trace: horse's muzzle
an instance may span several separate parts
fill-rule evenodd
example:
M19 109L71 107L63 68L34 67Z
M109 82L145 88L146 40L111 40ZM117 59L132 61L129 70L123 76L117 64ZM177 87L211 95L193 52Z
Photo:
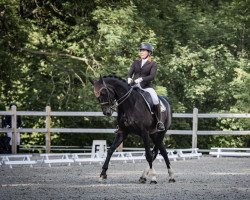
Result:
M107 116L111 116L113 112L112 111L110 108L106 108L108 109L103 109L103 114Z

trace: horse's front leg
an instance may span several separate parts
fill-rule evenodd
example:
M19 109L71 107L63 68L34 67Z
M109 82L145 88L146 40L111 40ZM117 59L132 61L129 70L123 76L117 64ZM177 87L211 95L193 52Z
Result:
M116 149L122 142L122 141L128 136L123 133L123 131L119 130L118 130L116 134L116 136L114 140L107 153L107 156L103 165L101 174L100 175L100 181L105 180L103 179L107 179L107 175L106 173L108 169L108 167L111 157L113 153Z

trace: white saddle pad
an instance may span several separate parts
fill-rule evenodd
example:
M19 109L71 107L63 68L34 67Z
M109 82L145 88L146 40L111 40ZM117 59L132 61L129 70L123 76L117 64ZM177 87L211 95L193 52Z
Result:
M166 110L166 108L160 99L160 104L161 112L167 111Z

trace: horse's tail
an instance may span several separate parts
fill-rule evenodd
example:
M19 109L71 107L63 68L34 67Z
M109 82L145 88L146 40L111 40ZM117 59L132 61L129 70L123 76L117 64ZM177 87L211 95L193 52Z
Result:
M170 104L167 98L168 97L163 96L159 96L160 99L166 108L166 117L165 122L166 130L168 130L172 122L172 112Z

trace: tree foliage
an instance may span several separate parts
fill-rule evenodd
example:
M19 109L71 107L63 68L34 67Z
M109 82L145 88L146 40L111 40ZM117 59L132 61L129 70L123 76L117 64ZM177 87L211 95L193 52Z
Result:
M159 70L156 82L156 88L159 93L167 95L175 112L191 112L195 106L202 112L250 112L250 67L249 63L250 43L250 32L249 1L230 0L226 1L196 1L190 0L184 1L158 0L136 1L120 0L116 1L98 0L89 1L47 0L1 0L0 5L0 93L1 97L0 108L5 110L10 102L16 101L20 110L44 110L47 105L51 106L52 110L89 111L99 111L100 108L94 98L91 85L88 80L102 75L115 74L121 77L125 78L131 63L137 56L139 43L148 42L153 44L155 48L154 59L158 62ZM210 122L203 122L199 125L199 129L231 129L236 130L249 129L250 125L248 120L214 120ZM71 127L93 126L114 126L111 119L96 120L91 118L79 119L67 119L61 118L56 120L54 126ZM77 141L82 137L86 141L90 141L89 136L76 136L76 140L72 141L67 136L59 135L53 141L58 144ZM228 145L235 146L245 146L249 137L230 137ZM221 137L208 137L201 141L202 147L218 144L226 138ZM190 128L191 124L182 120L175 120L172 128ZM168 141L174 146L187 146L185 139L175 138ZM26 127L42 126L43 122L33 119L24 121ZM34 138L40 138L36 143L43 142L43 136ZM131 140L128 145L138 143Z

